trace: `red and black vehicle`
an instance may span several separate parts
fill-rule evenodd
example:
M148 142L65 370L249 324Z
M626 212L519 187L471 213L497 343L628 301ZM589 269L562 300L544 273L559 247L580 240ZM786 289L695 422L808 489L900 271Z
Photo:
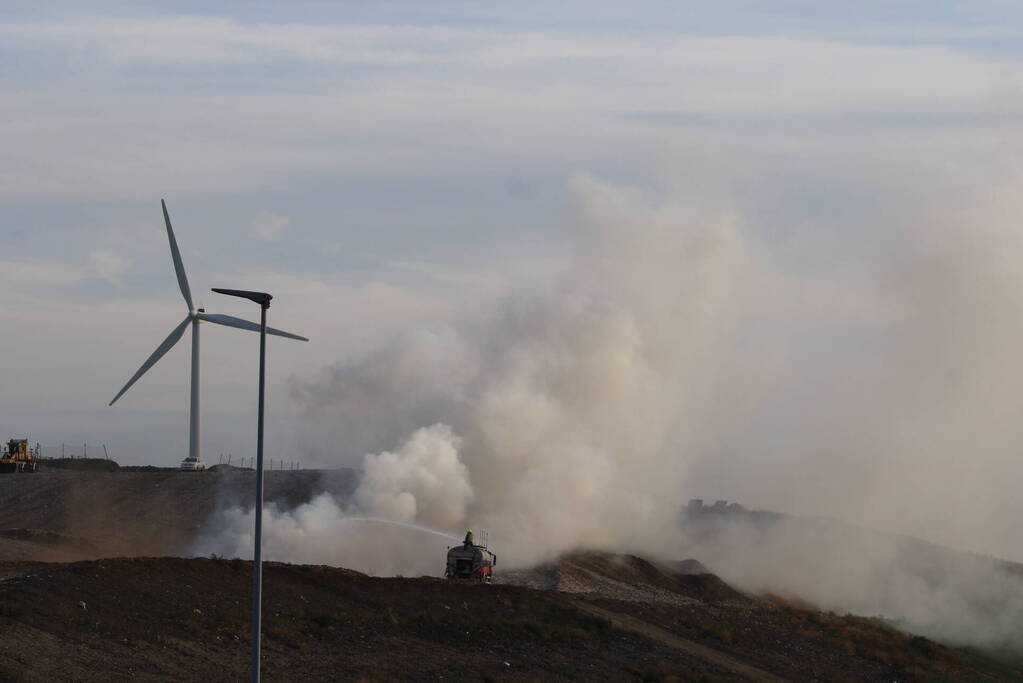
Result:
M449 579L456 579L483 582L490 582L492 578L492 570L497 561L496 555L489 551L486 545L486 541L481 545L475 545L472 532L469 530L462 545L453 547L448 550L445 577Z

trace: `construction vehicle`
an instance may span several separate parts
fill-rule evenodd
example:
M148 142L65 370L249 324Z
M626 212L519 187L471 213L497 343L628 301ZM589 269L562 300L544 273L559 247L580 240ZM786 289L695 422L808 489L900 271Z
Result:
M0 459L0 473L36 472L38 463L38 448L33 450L29 448L27 439L10 439Z
M468 530L462 545L449 548L447 555L447 565L445 573L445 578L489 583L492 579L492 570L497 562L497 557L487 547L485 531L482 545L475 544L472 531Z

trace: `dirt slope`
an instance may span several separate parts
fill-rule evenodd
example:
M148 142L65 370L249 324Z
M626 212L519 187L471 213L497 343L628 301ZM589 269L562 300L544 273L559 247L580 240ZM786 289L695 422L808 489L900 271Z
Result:
M928 640L902 633L881 620L823 613L806 604L797 604L777 598L747 595L730 586L693 559L682 562L653 562L640 557L602 552L576 552L529 570L503 573L497 581L544 589L554 589L578 597L576 604L587 613L608 618L616 627L631 630L695 656L705 647L717 653L701 657L743 677L743 667L753 667L790 680L891 680L943 678L949 680L1023 680L1023 668L998 664L969 653L951 650ZM753 679L767 680L762 674Z
M456 585L437 579L379 579L335 568L272 564L265 571L265 675L267 680L551 680L638 680L672 673L702 675L707 680L729 679L729 670L689 658L632 632L615 630L605 621L579 611L563 595L508 586ZM243 678L247 667L250 564L240 561L165 559L106 560L62 565L45 565L0 583L0 629L5 647L0 650L0 678L7 680L180 680L210 677L232 680Z
M435 579L374 578L338 568L276 564L266 566L264 604L265 675L267 680L706 680L899 680L940 677L946 680L1008 680L1023 673L966 657L923 639L912 639L873 622L823 615L754 598L721 600L689 591L677 605L658 598L664 587L646 583L641 559L592 554L575 557L595 576L633 586L636 590L628 601L593 592L537 590L511 585L470 585ZM242 679L247 667L250 564L240 560L137 558L29 566L19 573L6 566L0 586L0 679L24 681ZM644 592L655 597L648 602L635 598Z
M248 470L219 470L199 473L174 471L140 472L83 472L50 470L32 474L0 476L0 530L23 529L52 532L92 543L91 551L80 543L63 547L64 557L55 557L56 544L36 545L40 552L34 559L67 559L71 556L83 558L117 555L176 554L189 544L206 518L220 506L251 504L255 473ZM265 494L267 502L291 507L311 499L318 491L329 490L344 496L355 487L355 474L349 470L267 471ZM6 538L0 532L0 559L32 559L27 538L17 539Z
M823 614L811 608L740 593L693 560L666 563L610 553L577 552L531 570L499 573L497 586L464 586L428 579L374 579L341 569L275 565L268 572L266 634L269 680L431 680L456 675L466 680L719 680L783 678L794 680L898 680L939 677L948 680L1023 680L1023 672L901 633L875 620ZM114 556L165 555L183 553L206 518L220 507L251 503L253 472L226 470L213 472L56 472L0 477L0 635L0 680L190 679L214 675L236 680L246 668L249 565L237 560L126 559L68 564L44 564ZM326 490L343 497L355 488L351 471L268 472L266 500L291 508Z
M629 601L658 602L681 605L693 602L749 604L751 599L709 572L694 560L670 563L657 563L635 556L591 551L566 554L556 561L526 570L503 572L498 575L497 582Z

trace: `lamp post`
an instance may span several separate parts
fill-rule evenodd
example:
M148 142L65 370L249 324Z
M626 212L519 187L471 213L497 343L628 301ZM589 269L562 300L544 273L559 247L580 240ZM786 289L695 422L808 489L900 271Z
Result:
M251 682L256 683L260 682L261 620L261 590L262 586L261 553L262 519L264 477L263 466L263 443L264 421L266 330L267 311L273 296L267 293L232 289L212 288L212 292L249 299L261 306L260 338L259 391L257 439L256 489L252 603Z

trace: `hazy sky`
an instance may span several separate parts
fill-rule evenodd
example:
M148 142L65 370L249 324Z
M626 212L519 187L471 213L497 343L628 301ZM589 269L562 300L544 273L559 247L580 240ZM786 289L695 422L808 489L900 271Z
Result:
M1013 228L1023 108L1023 7L992 2L727 2L539 3L415 2L177 3L173 14L161 3L34 3L0 9L0 300L3 433L44 443L105 443L121 462L175 464L187 448L188 337L111 409L105 404L186 312L176 286L158 204L166 197L196 301L210 311L256 317L257 307L207 293L211 285L263 289L275 294L270 323L313 338L308 345L281 340L271 343L271 440L275 456L302 458L309 439L292 388L314 382L325 366L358 358L399 334L474 318L510 291L542 289L571 257L572 178L583 176L737 217L759 282L771 284L743 313L736 342L764 350L734 372L761 375L756 399L735 390L742 427L714 442L714 456L693 464L691 493L785 507L794 482L770 473L800 471L799 487L820 491L792 509L851 515L833 495L843 480L857 481L863 462L838 456L826 469L812 466L830 438L848 448L866 419L879 432L877 401L892 399L888 363L913 363L913 344L949 338L950 328L934 327L947 300L927 308L935 269L912 269L962 240L985 258L1000 254L1016 268ZM239 331L203 326L204 451L215 462L220 452L251 454L257 338ZM1018 337L1000 321L1016 312L1014 294L997 303L961 295L957 284L947 309L992 336L975 351L973 337L941 347L935 373L968 372L974 360L1003 358L993 376L1023 367L1016 355L998 356ZM994 236L980 246L970 241L973 220ZM912 440L909 416L893 429ZM990 492L976 481L964 501ZM772 457L749 463L752 445ZM914 403L900 393L894 411ZM969 546L968 528L952 539ZM323 465L320 447L308 462Z

